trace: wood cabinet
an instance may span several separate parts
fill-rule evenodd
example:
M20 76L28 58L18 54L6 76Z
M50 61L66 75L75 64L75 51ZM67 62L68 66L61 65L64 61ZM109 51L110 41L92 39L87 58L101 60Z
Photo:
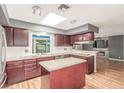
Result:
M84 85L85 87L85 81L86 67L86 63L83 63L79 64L71 66L56 70L50 72L50 88L53 89L78 89L83 87Z
M55 37L55 46L63 46L64 44L64 35L58 34L56 34Z
M25 29L15 28L14 29L14 46L28 46L28 33Z
M16 46L20 46L18 47L23 46L28 46L28 33L25 29L19 28L10 27L6 26L2 26L4 27L6 36L7 44L8 48L10 46L11 47Z
M71 35L73 36L70 36L71 42L71 44L74 44L76 40L76 36L75 35Z
M38 72L37 74L38 70L36 60L37 59L26 59L28 60L24 60L24 73L25 79L28 79L38 76Z
M75 41L78 42L83 41L83 35L81 34L75 36Z
M13 39L14 41L13 36L13 28L11 27L4 26L6 38L7 42L7 46L13 46Z
M11 62L7 62L6 68L7 78L7 83L10 84L18 82L24 80L24 72L23 65L23 61L9 61Z
M70 42L71 44L70 40L71 42L70 37L69 35L64 35L64 46L70 46Z
M86 41L93 41L94 39L94 32L89 32L87 33L86 33L74 35L71 36L71 44L74 44L75 42Z
M38 62L42 62L50 60L54 60L56 58L54 57L46 57L42 58L37 58L37 65L38 63ZM48 74L50 73L45 69L45 68L40 65L38 66L40 71L41 68L41 76Z
M94 56L84 57L86 56L73 55L69 55L72 57L79 58L87 60L87 69L86 73L89 74L93 73L94 71Z
M56 34L55 37L55 46L70 46L70 36L68 35Z
M90 74L94 72L94 56L90 56L92 57L88 57L86 58L87 62L87 74Z
M94 32L91 32L83 34L83 41L89 41L89 40L93 41L94 39Z

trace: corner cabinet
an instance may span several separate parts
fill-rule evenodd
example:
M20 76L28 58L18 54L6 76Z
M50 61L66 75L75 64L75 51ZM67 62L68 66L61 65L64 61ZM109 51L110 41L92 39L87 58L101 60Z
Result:
M19 46L17 47L22 47L25 46L23 47L28 46L28 35L29 35L28 31L24 30L26 29L12 27L4 26L2 27L4 27L6 36L7 44L8 47Z
M64 35L59 34L55 34L55 46L63 46L64 44Z

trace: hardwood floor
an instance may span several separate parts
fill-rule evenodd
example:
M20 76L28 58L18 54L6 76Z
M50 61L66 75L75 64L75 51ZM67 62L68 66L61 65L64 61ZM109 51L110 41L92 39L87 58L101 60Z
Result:
M84 89L109 89L107 88L112 89L124 89L124 62L110 61L109 61L105 59L98 59L97 62L97 68L98 72L97 73L89 74L91 75L86 75L86 87L85 85ZM3 88L16 89L36 89L49 88L49 75L47 75L45 76L39 77L32 79L22 82L8 86L7 86Z

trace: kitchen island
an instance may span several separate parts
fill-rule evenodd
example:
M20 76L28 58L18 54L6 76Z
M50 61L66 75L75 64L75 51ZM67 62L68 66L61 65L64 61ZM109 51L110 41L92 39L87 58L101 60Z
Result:
M59 59L46 61L44 62L40 62L39 64L44 67L44 68L50 72L50 88L53 89L74 89L72 88L76 89L83 88L83 87L85 84L85 78L87 63L86 65L86 60L81 59L77 58L69 57L70 58Z

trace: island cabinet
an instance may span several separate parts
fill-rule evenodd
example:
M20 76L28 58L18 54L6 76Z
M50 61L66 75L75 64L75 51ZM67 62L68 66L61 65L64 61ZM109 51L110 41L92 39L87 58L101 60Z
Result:
M56 58L52 56L50 57L37 58L38 69L38 73L42 75L41 76L49 74L49 72L43 67L38 63L40 62L44 62L50 60L54 60Z
M24 73L25 79L29 79L35 77L39 75L38 73L37 62L36 64L36 59L26 59L28 60L24 60Z
M17 28L13 27L3 26L4 27L6 36L7 44L8 47L18 46L19 47L23 47L28 46L28 33L29 35L28 31L25 30L27 29Z
M24 74L23 61L19 60L17 61L8 61L6 67L7 79L7 83L10 84L15 83L21 81L23 81L25 79Z
M87 60L87 68L86 73L89 74L93 73L94 71L94 56L87 56L89 57L84 56L74 55L69 55L72 57L79 58Z

